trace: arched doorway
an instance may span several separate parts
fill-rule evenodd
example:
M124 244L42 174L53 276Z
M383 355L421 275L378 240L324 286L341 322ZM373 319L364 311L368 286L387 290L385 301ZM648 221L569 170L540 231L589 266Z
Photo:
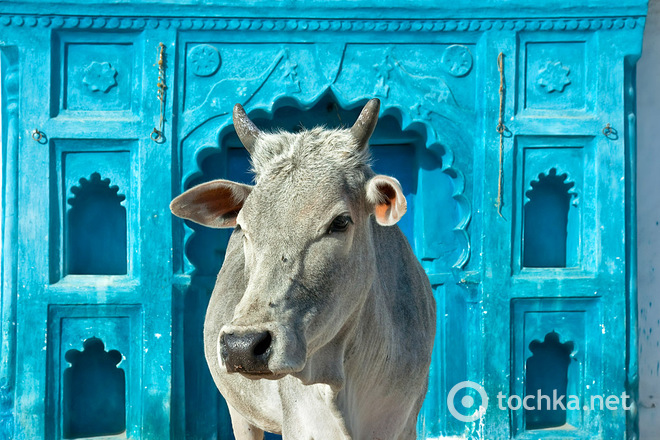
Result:
M429 274L445 280L467 255L467 240L464 234L466 209L456 198L462 188L457 181L460 173L443 163L450 154L449 149L427 136L428 127L418 124L413 127L402 128L400 110L385 108L370 142L373 168L375 172L393 176L401 182L408 204L408 211L398 224ZM221 267L231 230L211 229L186 221L189 232L184 245L191 281L185 295L184 341L186 385L186 429L201 435L228 435L231 429L225 404L216 390L204 359L201 335L206 308L217 273ZM343 108L330 91L313 104L305 106L287 98L276 101L272 113L256 108L248 114L258 127L265 131L281 129L293 132L320 125L331 128L350 127L357 118L362 107L362 102L350 108ZM210 146L198 152L197 161L200 170L184 181L184 189L215 179L226 179L251 184L253 176L250 172L249 155L238 138L231 124L220 131L218 146ZM445 312L446 306L439 307L438 338L430 389L434 393L429 406L434 415L427 418L437 420L438 402L445 389L445 383L464 374L466 343L465 334L452 324L449 331L453 336L447 339ZM441 373L440 363L444 361L447 346L454 354L452 362L460 366L447 376ZM440 302L445 302L444 295L455 297L462 295L457 288L438 288L444 281L433 284ZM451 301L457 305L448 313L457 323L464 315L464 302Z

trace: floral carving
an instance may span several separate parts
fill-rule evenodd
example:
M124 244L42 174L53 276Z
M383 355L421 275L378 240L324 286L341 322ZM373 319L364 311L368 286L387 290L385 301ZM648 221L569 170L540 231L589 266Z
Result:
M220 54L216 48L207 44L201 44L194 47L189 53L188 58L188 62L191 67L191 72L197 76L204 77L212 75L219 69L221 62Z
M116 77L118 72L107 62L93 62L85 69L85 73L83 79L83 83L93 92L101 91L101 92L105 93L117 84Z
M572 82L568 77L570 70L568 67L563 66L560 61L548 61L545 66L538 71L538 84L542 87L546 88L547 93L550 93L554 91L563 92L564 88Z
M471 70L473 63L472 55L467 47L460 45L451 45L445 49L441 61L446 71L451 75L457 77L461 77L467 75Z
M392 60L391 50L388 48L385 54L385 63L373 65L376 71L376 75L377 81L374 91L374 95L379 97L386 98L389 96L390 87L387 83L390 79L390 74L394 68L394 64Z
M300 82L298 78L298 72L297 74L298 64L291 60L288 48L284 50L284 65L283 67L284 71L283 75L283 79L286 83L287 93L299 93L301 90Z

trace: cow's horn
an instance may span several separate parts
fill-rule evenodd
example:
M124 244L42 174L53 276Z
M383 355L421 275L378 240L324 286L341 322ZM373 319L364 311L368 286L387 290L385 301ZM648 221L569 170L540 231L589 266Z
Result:
M378 120L380 105L380 99L374 98L369 101L362 110L357 120L350 130L352 135L358 141L358 148L362 149L365 148L374 130Z
M233 120L236 132L243 145L251 155L253 152L255 143L261 132L256 126L248 117L242 105L237 103L234 107L233 112Z

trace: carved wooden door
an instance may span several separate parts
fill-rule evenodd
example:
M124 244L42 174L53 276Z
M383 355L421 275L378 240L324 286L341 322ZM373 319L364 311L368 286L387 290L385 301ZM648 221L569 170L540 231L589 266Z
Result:
M84 438L115 435L128 438L169 438L172 398L172 289L169 275L171 264L171 221L168 207L171 183L171 149L167 143L154 142L149 136L161 110L157 97L159 41L173 41L172 36L120 30L120 23L101 30L86 28L90 18L64 22L60 17L45 27L16 26L12 35L17 45L3 48L4 93L6 102L14 102L17 108L7 119L7 138L17 189L14 245L16 253L16 359L8 368L15 378L15 430L19 438ZM20 96L11 84L14 76L21 80Z
M235 134L229 112L239 101L261 129L350 125L367 99L378 97L382 102L380 121L371 143L375 170L399 178L410 207L400 225L430 278L438 306L437 332L428 394L417 425L420 438L456 437L489 439L635 438L635 411L620 405L615 411L583 408L592 395L636 394L634 248L634 65L640 53L646 3L636 0L579 2L567 9L561 0L485 2L477 10L469 0L405 9L393 1L341 2L304 9L257 0L261 8L241 9L224 1L159 5L147 0L109 5L9 3L0 10L3 160L2 355L0 366L0 437L46 439L105 437L139 439L223 439L232 437L226 406L213 384L203 355L202 328L206 307L230 234L173 219L167 206L172 198L193 185L219 177L250 183L248 156ZM578 406L566 410L500 409L498 398L553 393L578 396ZM479 411L481 386L490 400L486 413ZM471 391L453 389L467 379L478 385Z

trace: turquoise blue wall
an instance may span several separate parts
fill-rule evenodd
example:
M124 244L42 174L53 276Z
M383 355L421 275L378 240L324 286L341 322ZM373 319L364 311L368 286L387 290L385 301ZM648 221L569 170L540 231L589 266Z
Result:
M176 221L167 210L170 199L192 185L217 177L248 181L247 158L234 133L229 110L239 101L261 128L351 124L366 99L381 98L381 119L372 142L376 169L399 177L410 204L401 226L431 279L438 305L438 328L429 392L419 420L419 437L512 438L636 438L636 410L585 410L582 405L593 395L637 395L635 217L636 65L645 21L646 2L486 2L481 5L462 0L451 3L305 2L263 3L182 2L72 3L4 2L0 8L0 48L2 52L3 170L2 362L0 366L0 434L17 438L72 438L116 434L136 439L231 438L225 405L214 387L203 358L201 328L214 276L222 261L227 234ZM580 396L580 407L562 411L499 410L497 394L527 396L538 391ZM484 388L490 403L483 417L464 422L452 416L446 397L454 386L469 379ZM114 414L107 426L79 421L97 419L93 403L104 395ZM467 416L477 408L462 408L464 390L450 402Z

